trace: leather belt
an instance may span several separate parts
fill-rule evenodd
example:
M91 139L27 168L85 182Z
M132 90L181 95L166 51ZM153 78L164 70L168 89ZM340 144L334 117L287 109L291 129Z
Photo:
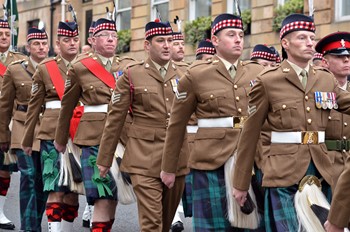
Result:
M97 112L107 113L108 111L108 104L102 104L100 105L84 105L84 113Z
M271 143L287 143L308 144L317 144L324 143L325 141L325 132L323 131L309 131L289 132L278 132L272 131L271 134Z
M17 111L27 112L28 108L28 105L17 105L17 109L16 107Z
M247 119L249 117L245 116L230 116L232 117L213 118L206 118L198 119L198 127L201 128L213 128L217 127L230 128L242 128L244 123Z
M350 140L326 140L325 143L327 147L328 150L333 151L349 151L350 149Z

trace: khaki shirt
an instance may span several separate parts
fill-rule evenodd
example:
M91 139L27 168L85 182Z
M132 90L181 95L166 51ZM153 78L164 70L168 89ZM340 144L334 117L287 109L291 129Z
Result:
M209 119L236 116L236 117L247 116L248 94L250 90L250 81L255 79L257 73L258 73L264 68L254 61L238 62L236 75L233 80L223 62L215 55L211 61L198 61L191 65L185 75L180 79L177 97L173 102L172 111L163 154L162 170L170 173L174 173L177 167L181 145L185 136L186 126L192 113L195 113L198 120L203 119ZM233 154L237 147L238 139L240 135L241 129L237 128L211 127L213 128L199 128L196 134L193 149L190 156L188 165L190 168L202 170L214 170L222 166Z
M129 106L131 106L133 115L133 121L128 131L128 140L121 167L121 170L132 173L155 177L159 178L159 174L161 170L162 155L167 128L168 120L171 113L171 105L176 93L176 79L179 79L182 74L174 63L170 61L166 75L163 79L151 60L149 58L144 62L134 63L125 69L122 78L118 80L116 88L112 96L111 107L99 149L97 164L110 167L114 156L115 148L119 139L120 135ZM186 175L190 170L187 168L188 152L187 140L183 138L179 146L181 153L176 172L177 175ZM130 96L130 79L134 87L133 95Z
M350 97L349 93L339 88L333 75L325 69L310 67L305 91L297 75L288 62L284 61L280 66L263 71L258 77L256 82L251 91L249 105L250 111L250 115L244 126L240 140L236 163L236 167L234 175L234 187L240 190L247 190L249 186L256 148L260 134L261 128L267 118L271 131L282 132L315 131L325 131L329 120L330 110L319 109L316 107L315 94L316 91L327 92L335 92L340 111L349 115L350 112ZM312 159L320 173L329 184L333 185L334 168L333 163L335 158L330 156L324 143L307 145L292 143L287 144L279 143L274 143L270 145L270 150L265 164L263 180L263 186L272 187L285 187L293 185L299 182L304 175Z

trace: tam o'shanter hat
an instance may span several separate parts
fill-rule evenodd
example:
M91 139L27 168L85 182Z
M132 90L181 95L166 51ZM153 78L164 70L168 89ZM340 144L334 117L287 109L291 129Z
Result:
M312 17L301 14L291 14L286 17L282 22L282 27L280 31L280 39L282 39L288 34L295 31L308 31L315 32L316 28L315 27L314 21Z
M70 37L74 37L79 35L78 28L77 24L74 22L59 22L59 23L57 31L57 35L60 36Z
M261 44L258 44L253 48L253 52L251 54L251 59L262 59L270 61L274 61L277 62L276 55L275 51L265 45Z
M27 38L27 42L28 42L33 39L40 39L38 40L48 39L48 37L46 31L43 29L39 29L35 27L28 29Z
M166 35L172 35L173 33L172 29L169 22L165 22L165 23L157 21L159 22L154 21L147 23L145 27L145 38L146 40L152 38L153 36Z
M95 22L96 21L92 21L90 26L89 29L88 33L91 34L94 32Z
M197 49L196 50L196 56L202 54L207 54L214 55L216 52L215 48L212 43L209 39L205 39L205 40L200 41Z
M6 28L10 29L8 21L3 19L0 19L0 28Z
M315 48L317 52L323 54L323 56L328 54L335 55L350 55L350 33L348 32L336 32L326 36L323 38L317 43Z
M99 18L95 23L94 32L93 30L93 35L94 35L99 32L103 30L116 31L117 31L115 24L115 21L104 18Z
M313 56L313 60L312 58L313 62L315 60L322 60L323 59L323 55L321 53L315 52Z
M217 33L223 29L228 28L235 28L243 30L243 25L242 18L239 16L234 15L225 13L226 14L221 14L217 16L214 20L212 24L211 31L212 35L216 35Z

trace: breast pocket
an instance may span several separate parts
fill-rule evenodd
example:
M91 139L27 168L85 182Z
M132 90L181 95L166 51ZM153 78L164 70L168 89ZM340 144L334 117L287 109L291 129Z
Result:
M135 87L134 94L136 102L137 101L141 103L145 111L152 111L153 107L152 108L152 103L154 103L157 95L157 87L155 86L145 86L143 87Z
M220 107L226 105L226 104L230 104L228 100L228 96L229 96L228 92L226 90L222 89L223 90L211 90L207 92L202 93L200 96L200 103L202 106L203 110L205 110L209 112L215 113L219 115L220 115Z
M97 98L98 100L98 96L97 91L99 87L100 83L92 83L88 84L82 85L83 94L83 98L87 101L89 102L93 102L96 101Z
M31 92L32 83L31 81L28 81L24 82L16 83L16 93L17 99L21 102L25 101L29 101L30 100Z
M295 100L291 100L289 101L283 101L276 103L272 104L272 110L273 112L272 117L269 118L273 123L276 126L285 129L293 129L297 123L296 122L298 119L297 102Z

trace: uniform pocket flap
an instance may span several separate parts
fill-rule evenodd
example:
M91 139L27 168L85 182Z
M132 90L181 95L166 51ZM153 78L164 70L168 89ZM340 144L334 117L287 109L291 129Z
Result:
M225 98L226 96L226 91L224 90L213 90L200 94L200 99L205 100L219 98Z
M13 117L13 119L18 121L25 122L26 118L26 112L18 111L16 111Z
M147 140L152 141L156 140L155 139L155 130L151 129L141 128L137 127L131 127L128 131L128 137L139 139Z
M199 140L202 139L223 139L225 137L226 131L224 130L219 130L203 129L198 131L195 137L195 139Z
M275 112L279 110L294 109L298 108L297 107L296 102L298 101L294 100L292 101L285 101L272 104L272 108L273 112Z
M297 152L299 148L299 145L295 144L281 145L276 145L272 144L270 147L270 155L283 155L292 154Z
M105 119L106 117L106 113L84 113L81 119L81 121L101 121Z
M142 94L153 93L157 93L157 87L155 86L146 86L142 87L135 87L134 91L136 95L137 94Z

